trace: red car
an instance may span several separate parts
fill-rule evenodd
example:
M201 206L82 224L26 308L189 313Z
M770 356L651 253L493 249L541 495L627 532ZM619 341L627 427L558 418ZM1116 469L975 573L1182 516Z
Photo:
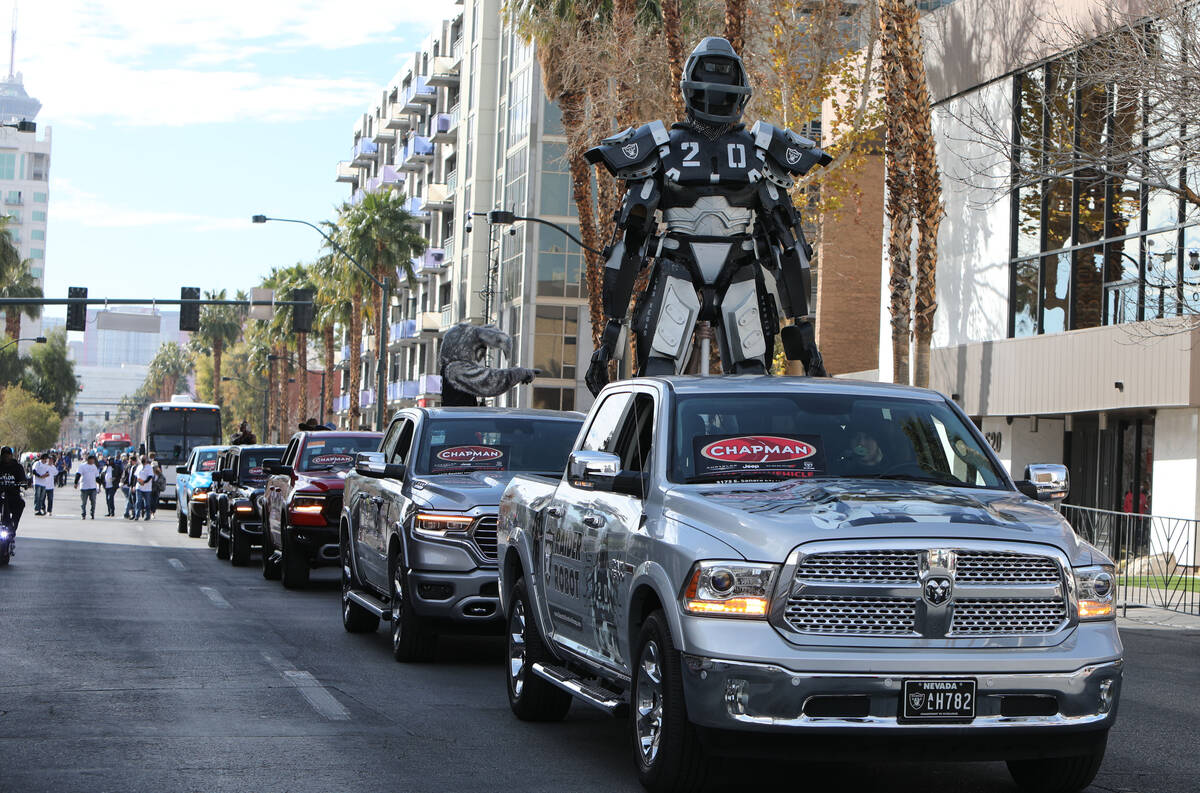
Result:
M311 568L339 565L338 527L345 477L353 467L357 453L378 451L382 433L369 432L316 431L296 433L288 444L281 461L264 461L269 475L266 486L262 560L264 577L271 580L280 579L286 588L298 588L307 584Z

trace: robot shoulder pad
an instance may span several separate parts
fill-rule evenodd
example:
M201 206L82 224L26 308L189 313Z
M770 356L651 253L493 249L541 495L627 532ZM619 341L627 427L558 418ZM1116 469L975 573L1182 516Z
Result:
M631 127L601 141L601 143L585 152L585 160L594 165L603 163L610 173L621 179L641 179L653 174L659 167L658 148L670 138L662 121L653 121L636 129Z
M757 148L765 153L766 157L791 174L796 176L805 174L816 165L828 165L833 159L817 146L815 142L789 130L777 128L761 120L750 129Z

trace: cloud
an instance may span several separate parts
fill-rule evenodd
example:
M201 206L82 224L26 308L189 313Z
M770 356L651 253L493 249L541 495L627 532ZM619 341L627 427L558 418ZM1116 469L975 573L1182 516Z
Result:
M451 0L416 0L360 5L331 0L208 0L203 3L163 2L159 0L46 0L21 7L16 58L18 70L26 74L26 89L43 102L42 123L94 124L101 122L146 126L258 121L299 121L320 114L366 106L387 77L391 63L365 62L347 67L336 51L403 40L413 46L457 8Z
M79 188L66 179L52 178L51 193L55 222L66 221L90 228L142 228L152 226L166 226L177 227L181 230L198 232L213 231L246 230L252 226L246 217L227 217L127 207L106 202L100 195Z

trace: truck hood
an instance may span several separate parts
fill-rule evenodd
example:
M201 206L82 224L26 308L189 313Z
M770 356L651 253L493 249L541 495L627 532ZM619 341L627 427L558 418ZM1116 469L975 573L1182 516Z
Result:
M212 485L211 472L196 472L189 475L188 480L188 484L193 490L202 487L211 488Z
M412 481L412 497L423 509L465 511L480 507L497 509L502 495L508 484L517 472L507 471L474 471L420 476Z
M300 472L296 475L295 488L323 492L339 492L344 490L346 478L350 472L346 470L333 470L329 471Z
M1092 564L1091 546L1078 540L1070 526L1054 509L1012 491L958 488L914 482L845 479L837 480L680 486L665 492L664 509L669 516L718 537L752 560L782 562L793 548L808 541L840 539L902 539L910 537L1031 542L1051 545L1064 551L1074 565Z

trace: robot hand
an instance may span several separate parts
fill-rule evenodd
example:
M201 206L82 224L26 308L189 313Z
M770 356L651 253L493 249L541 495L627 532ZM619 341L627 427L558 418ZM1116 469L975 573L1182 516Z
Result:
M815 330L811 322L806 319L800 319L793 325L782 328L780 332L786 356L792 360L800 360L808 376L823 377L828 376L823 364L823 359L815 341Z
M601 337L600 344L594 352L591 358L591 362L585 376L585 382L593 396L597 395L608 382L608 364L614 355L621 328L620 323L614 320L609 320Z

